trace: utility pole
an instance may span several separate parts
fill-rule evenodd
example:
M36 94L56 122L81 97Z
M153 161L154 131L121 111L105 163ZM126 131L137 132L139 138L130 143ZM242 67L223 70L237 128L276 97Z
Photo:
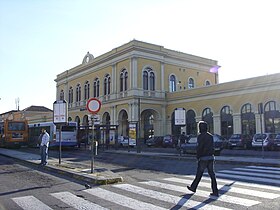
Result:
M19 97L15 99L16 107L17 111L19 111L19 100L20 102Z

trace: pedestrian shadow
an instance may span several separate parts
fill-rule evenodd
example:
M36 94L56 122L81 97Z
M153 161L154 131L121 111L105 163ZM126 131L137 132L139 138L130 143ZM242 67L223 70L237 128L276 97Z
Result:
M186 193L188 194L184 194L179 197L182 197L174 207L170 208L170 210L177 210L181 209L184 204L189 200L190 200L190 198L195 194L191 193Z
M219 199L220 196L224 195L225 194L229 191L229 189L235 182L234 180L233 182L229 184L225 184L224 186L219 189L219 197L211 196L209 195L209 198L205 199L207 200L202 201L197 205L192 207L191 209L199 209ZM187 202L189 200L196 194L194 193L190 193L182 195L182 197L174 207L170 208L170 210L178 210L184 206ZM208 193L210 194L210 192Z

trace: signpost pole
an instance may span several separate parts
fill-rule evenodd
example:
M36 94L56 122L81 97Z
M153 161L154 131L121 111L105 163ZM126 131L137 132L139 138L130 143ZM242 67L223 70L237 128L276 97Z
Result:
M68 116L68 109L67 102L64 100L58 100L53 103L53 123L57 126L59 126L59 164L61 164L61 156L62 151L61 150L62 132L62 128L63 124L67 124Z
M91 149L91 173L95 172L94 171L94 123L95 125L94 121L95 115L99 111L101 107L101 103L98 99L94 98L90 98L92 99L89 99L86 106L88 111L91 113L92 113L91 119L92 121L92 132Z
M60 124L59 135L59 164L61 164L61 156L62 152L61 147L62 131L62 124Z
M91 147L91 173L95 172L94 171L94 115L91 116L92 124L92 132Z

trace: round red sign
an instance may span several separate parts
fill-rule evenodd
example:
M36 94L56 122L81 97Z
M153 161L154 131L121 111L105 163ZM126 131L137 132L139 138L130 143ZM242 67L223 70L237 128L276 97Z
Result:
M101 106L101 102L97 99L96 98L92 98L88 100L86 107L88 111L92 113L96 113L100 110Z

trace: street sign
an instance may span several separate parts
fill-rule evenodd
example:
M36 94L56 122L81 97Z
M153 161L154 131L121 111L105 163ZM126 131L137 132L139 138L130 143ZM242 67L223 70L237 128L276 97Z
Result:
M58 100L53 103L53 120L54 124L60 124L67 123L68 113L67 102L64 100Z
M94 124L95 125L100 125L100 115L96 115L96 114L93 115L89 114L88 117L89 126L92 126L92 121Z
M88 100L86 107L89 112L94 114L99 112L99 111L101 107L101 103L98 99L94 98L92 98Z
M175 125L185 125L186 123L186 114L185 109L181 108L177 108L179 109L175 110Z

